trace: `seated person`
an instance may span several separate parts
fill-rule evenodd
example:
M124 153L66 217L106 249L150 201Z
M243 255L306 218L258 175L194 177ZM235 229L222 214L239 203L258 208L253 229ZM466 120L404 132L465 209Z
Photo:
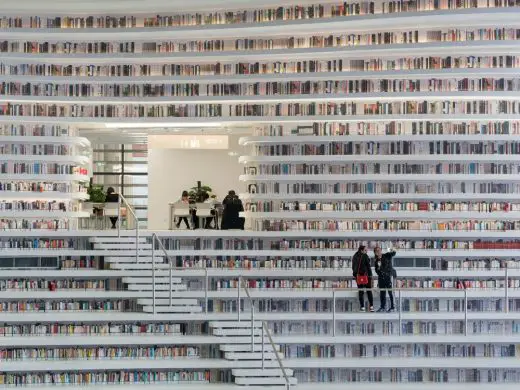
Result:
M239 216L240 212L244 211L243 205L241 200L239 199L234 190L230 190L228 194L224 199L222 203L223 205L223 211L221 228L222 230L235 229L244 229L244 219Z
M211 225L212 221L215 221L216 214L216 210L214 208L215 203L215 199L209 196L209 194L205 192L203 196L204 203L212 204L211 205L212 208L211 213L212 217L206 217L205 220L205 229L211 229L212 227Z
M177 202L189 205L189 195L187 191L183 191L181 197L181 199ZM184 222L187 229L191 229L190 228L189 222L187 217L180 217L176 225L177 228L180 228L181 222L185 221Z

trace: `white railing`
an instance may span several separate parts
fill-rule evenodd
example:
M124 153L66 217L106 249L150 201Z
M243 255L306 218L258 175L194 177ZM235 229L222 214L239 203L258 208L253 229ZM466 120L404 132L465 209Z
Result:
M139 221L137 216L135 212L129 203L123 195L118 194L118 214L117 231L118 237L121 237L121 208L124 207L126 208L127 219L129 212L134 219L135 223L136 231L136 262L138 262L139 252L139 237L140 239L139 230Z
M272 348L281 371L286 383L286 390L290 390L290 380L285 367L283 364L280 354L274 342L271 334L269 330L265 321L262 321L261 334L261 365L262 371L265 367L265 333L267 336L270 344ZM255 338L254 307L254 301L250 293L249 289L240 275L239 277L238 289L239 291L242 284L247 297L250 301L251 309L251 353L254 353L255 342Z
M188 268L174 266L172 257L168 253L164 245L156 233L152 233L152 268L152 296L153 314L156 314L156 262L155 260L156 256L156 244L158 244L158 248L162 251L162 255L167 259L169 267L169 307L173 306L173 270L180 271L186 271ZM209 281L208 272L207 268L204 268L204 289L205 295L204 299L205 303L205 311L207 314L208 306L208 285Z

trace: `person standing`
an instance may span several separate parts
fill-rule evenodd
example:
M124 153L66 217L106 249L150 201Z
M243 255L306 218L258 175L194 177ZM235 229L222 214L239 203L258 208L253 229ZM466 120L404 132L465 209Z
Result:
M374 313L373 302L373 295L371 290L372 286L372 271L370 263L370 259L368 255L366 246L362 245L354 255L352 259L352 271L358 288L360 311L365 312L364 292L366 289L369 303L369 311Z
M378 287L380 290L380 299L381 305L377 312L382 312L386 311L386 295L387 289L390 300L390 307L387 312L392 312L395 310L393 293L391 289L392 287L392 279L396 274L392 264L392 259L396 254L395 250L391 249L386 253L382 255L382 250L379 246L374 249L374 255L375 271L378 276Z
M242 202L236 194L234 190L230 190L227 195L224 199L222 203L224 208L223 211L221 227L222 230L237 229L244 230L244 218L240 217L240 212L244 211Z
M106 194L105 201L105 203L118 203L119 201L119 196L115 191L113 187L108 187ZM109 217L110 220L112 225L111 229L115 229L118 227L116 226L118 219L118 217Z

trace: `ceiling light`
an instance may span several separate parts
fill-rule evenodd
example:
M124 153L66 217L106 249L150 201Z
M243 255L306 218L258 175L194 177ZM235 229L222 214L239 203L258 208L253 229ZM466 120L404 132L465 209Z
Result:
M177 122L169 123L148 123L145 122L141 123L105 123L105 127L113 129L136 128L156 128L173 127L200 128L221 127L221 123L214 122L204 122L200 123L190 122L181 123Z

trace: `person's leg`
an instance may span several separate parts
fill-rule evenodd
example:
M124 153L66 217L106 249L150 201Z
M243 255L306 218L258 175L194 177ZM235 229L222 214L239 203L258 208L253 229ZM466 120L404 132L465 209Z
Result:
M183 220L185 224L187 229L190 229L190 225L187 217L181 217L179 224L180 227L180 224Z
M373 294L371 290L369 289L367 292L368 299L370 308L369 308L372 312L373 310ZM368 286L366 286L366 288L371 288Z
M358 293L360 308L362 310L364 310L364 290L363 292L364 285L358 285L358 289L359 289Z
M390 300L390 310L395 310L394 299L393 292L394 291L390 290L388 292Z
M118 217L109 217L109 218L111 222L113 230L114 229L116 228L116 224L118 220Z
M386 302L386 290L382 289L383 288L380 284L379 287L381 289L379 295L380 293L380 307L378 311L380 312L385 310Z

